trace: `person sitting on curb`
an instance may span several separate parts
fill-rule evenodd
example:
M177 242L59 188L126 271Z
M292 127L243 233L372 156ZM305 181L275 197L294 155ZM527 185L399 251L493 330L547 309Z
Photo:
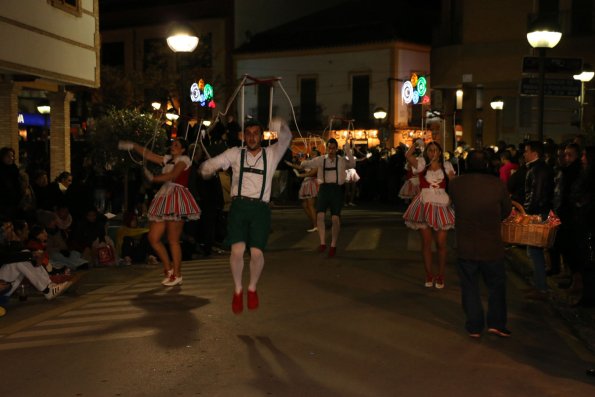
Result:
M24 279L27 279L33 287L42 292L47 300L51 300L63 293L72 283L69 281L57 284L52 282L47 272L43 266L43 260L44 256L42 251L31 252L31 251L24 249L23 241L28 237L28 226L24 222L24 226L19 233L15 233L14 227L12 221L4 221L0 233L0 280L4 281L3 285L7 284L11 285L7 292L3 292L3 297L8 298L20 286Z

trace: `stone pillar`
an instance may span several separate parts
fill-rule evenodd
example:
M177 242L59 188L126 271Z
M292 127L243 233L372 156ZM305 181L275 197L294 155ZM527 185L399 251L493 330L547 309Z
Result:
M51 122L50 131L50 180L54 180L61 172L66 171L71 172L70 131L70 103L73 99L73 93L65 91L54 93L48 93L48 97L51 109L50 118Z
M21 90L22 89L11 82L0 83L0 147L11 147L15 152L15 159L18 164L19 154L18 114L18 95Z

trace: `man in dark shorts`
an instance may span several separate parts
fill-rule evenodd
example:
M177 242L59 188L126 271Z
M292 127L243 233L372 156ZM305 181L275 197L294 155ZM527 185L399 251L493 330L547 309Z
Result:
M301 163L302 168L318 168L317 178L320 185L318 194L317 207L317 226L320 239L320 245L317 251L322 252L326 251L325 228L325 216L326 212L330 207L332 225L331 234L331 245L328 254L329 257L334 257L336 252L336 246L340 229L340 215L344 199L342 186L345 182L346 174L346 170L355 167L356 161L352 153L351 147L347 142L344 146L345 157L337 156L338 145L337 141L332 137L327 143L327 154Z
M231 247L230 264L235 287L232 303L232 311L236 314L243 312L243 297L242 276L244 264L243 256L246 248L250 248L250 278L247 295L247 305L250 310L258 309L259 303L256 287L264 266L264 252L270 231L271 214L269 203L273 176L278 163L282 158L291 141L292 135L286 123L278 119L271 121L270 130L278 132L278 142L265 148L261 147L263 128L259 123L252 121L247 122L244 129L244 146L230 148L221 154L202 163L200 171L203 178L212 177L216 171L232 169L231 195L232 201L228 218L228 230L226 241Z

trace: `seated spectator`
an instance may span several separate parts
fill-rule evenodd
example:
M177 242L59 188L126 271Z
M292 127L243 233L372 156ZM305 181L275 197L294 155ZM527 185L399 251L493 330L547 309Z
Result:
M149 228L138 227L138 219L135 213L128 212L123 215L123 225L117 229L115 245L117 254L127 263L142 263L157 264L156 256L150 255L150 246L147 239Z
M70 249L63 233L58 226L57 216L53 212L43 211L39 215L38 213L39 220L45 228L48 234L47 249L50 261L53 267L60 269L65 266L72 270L75 270L88 267L88 260L83 258L79 251Z
M16 222L17 226L16 231L11 221L4 221L2 227L0 234L0 281L0 287L3 291L3 298L7 298L19 287L23 280L27 279L31 285L44 294L45 298L49 300L53 299L65 291L71 285L70 281L58 284L52 282L47 272L43 266L43 254L39 252L34 252L24 249L24 241L28 236L28 228L26 222ZM5 287L8 283L9 288Z
M73 232L69 242L69 247L82 253L83 257L90 261L94 261L94 256L91 250L93 243L98 239L100 235L104 234L107 222L107 219L104 215L99 213L95 208L88 208L83 219L79 220L73 228Z

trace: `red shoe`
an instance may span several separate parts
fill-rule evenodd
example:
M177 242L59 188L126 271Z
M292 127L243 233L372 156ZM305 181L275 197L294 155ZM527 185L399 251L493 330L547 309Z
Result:
M252 291L248 290L247 295L247 306L249 310L254 310L258 308L259 306L259 299L256 291Z
M238 314L240 314L243 310L243 296L242 292L238 293L239 294L234 293L232 301L232 309L233 313Z
M318 249L318 252L324 252L326 249L326 244L321 244Z
M331 246L329 250L328 257L331 258L335 256L336 252L336 247Z

